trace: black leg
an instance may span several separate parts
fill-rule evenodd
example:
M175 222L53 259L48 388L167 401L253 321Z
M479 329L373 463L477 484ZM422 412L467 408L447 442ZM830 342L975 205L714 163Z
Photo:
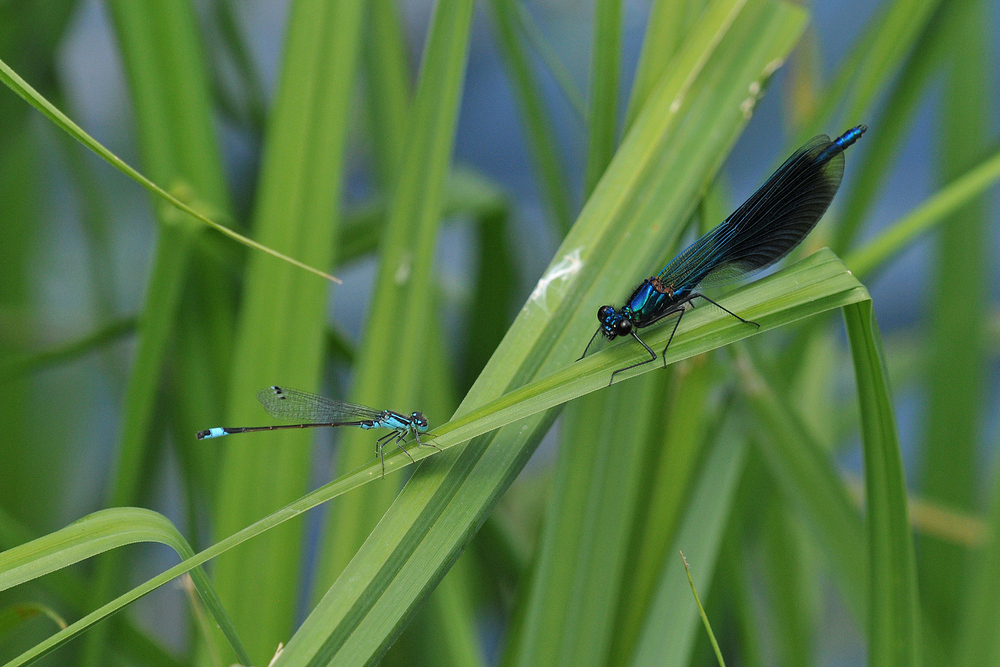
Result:
M631 334L646 350L652 357L648 360L637 363L617 370L613 372L608 386L613 385L614 378L618 373L629 370L633 368L647 364L655 361L657 357L654 351L643 341L639 337L633 330Z
M664 364L664 368L668 367L667 366L666 357L666 352L679 326L681 320L685 311L681 309L677 320L666 345L663 350Z
M414 429L413 434L414 432L415 439L418 443L418 445L423 446L429 446L434 448L441 452L441 448L432 442L425 442L421 441L419 436L419 432Z
M601 330L599 326L588 343L582 355L576 361L582 360L585 356L590 346L593 342L596 337Z
M409 453L400 443L404 440L407 433L405 430L397 435L394 441L395 446L407 456L411 461L411 463L415 462L413 458Z
M744 319L738 315L727 309L708 297L699 293L691 294L691 299L699 297L704 299L715 305L737 319L744 323L753 325L759 328L760 326L757 322Z
M382 468L382 477L384 480L384 445L389 439L398 435L394 430L388 434L377 439L375 447L376 452L380 459Z

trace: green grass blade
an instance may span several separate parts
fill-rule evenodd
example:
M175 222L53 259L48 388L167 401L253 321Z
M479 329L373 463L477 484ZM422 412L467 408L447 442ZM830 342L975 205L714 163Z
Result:
M585 175L585 196L589 197L604 173L614 154L616 144L619 74L621 63L622 0L598 0L595 4L591 67L590 106L588 116L588 137L587 160Z
M708 591L725 527L730 514L747 452L747 446L730 425L722 428L702 468L688 501L683 520L672 546L700 564L694 579L694 586ZM677 557L667 559L636 650L629 664L634 666L655 665L662 667L687 665L697 632L698 612L685 576L683 563Z
M345 152L366 4L352 0L298 0L292 4L280 79L266 138L254 219L254 235L262 242L325 267L333 262ZM230 379L227 422L233 424L258 423L262 412L254 397L259 388L280 383L317 390L322 375L326 322L327 284L260 253L249 256ZM302 561L301 524L294 523L220 560L216 572L219 591L239 628L254 630L247 638L249 652L257 664L270 659L279 642L286 640L294 623L296 585ZM308 486L311 434L304 431L283 431L266 438L221 441L225 451L216 514L215 535L228 536L300 496Z
M240 103L228 105L236 112L236 117L258 138L263 134L267 110L267 97L264 91L264 87L247 43L241 32L237 16L236 3L232 0L220 0L214 3L214 13L220 36L234 67L243 94ZM222 82L217 82L216 88L222 88Z
M870 120L869 125L876 130L871 134L878 140L869 142L852 169L855 173L851 188L845 193L841 217L835 231L835 239L830 246L840 254L854 244L864 218L891 172L893 160L897 159L902 142L921 101L926 97L928 86L932 84L934 75L940 70L952 48L954 32L950 25L961 12L954 9L966 3L945 2L938 9L935 16L927 22L924 32L908 57L901 73L893 83L887 99L877 117Z
M845 257L845 263L859 276L866 279L924 234L947 220L949 215L958 210L981 195L1000 180L1000 150L928 198L925 202L867 243Z
M928 341L927 405L921 491L927 499L966 512L976 508L980 447L987 396L986 316L991 300L989 286L992 228L986 197L980 196L949 216L938 234L935 285L962 285L961 289L934 289L930 315L933 325ZM989 136L996 113L992 103L990 65L993 61L988 16L983 2L968 2L954 28L961 37L953 42L944 93L939 182L949 182L981 159L983 137ZM921 540L918 566L921 597L927 629L940 643L943 656L953 656L959 616L963 603L963 591L954 582L967 580L967 553L964 547L926 535Z
M761 526L761 561L762 577L768 593L770 616L779 663L785 665L810 665L816 662L816 631L822 621L819 612L821 596L825 593L823 571L808 557L815 543L809 536L799 515L790 509L785 497L777 493L764 493L750 512L759 514ZM863 558L863 550L857 544L854 553ZM864 594L864 582L858 582L857 588ZM771 478L764 476L765 483Z
M168 2L138 6L112 1L110 7L127 72L146 169L158 181L171 183L185 198L227 215L229 204L220 155L212 125L206 68L200 47L193 8L185 2ZM152 427L168 346L177 333L184 285L188 278L194 235L199 228L190 217L168 206L156 208L160 232L140 320L136 356L127 381L120 445L113 463L106 505L122 507L140 504L141 484L149 454ZM92 582L91 607L108 598L119 586L122 564L118 551L101 558ZM104 664L107 624L88 637L80 664Z
M680 551L680 555L683 562L688 581L690 585L692 594L697 604L701 619L708 635L718 662L721 667L725 667L725 663L710 623L702 605L695 586L686 557Z
M139 542L154 542L167 545L184 560L194 556L193 551L170 521L158 513L139 508L114 508L94 513L64 528L27 543L0 553L0 592L43 576L88 558L122 546ZM199 594L242 662L249 664L249 656L203 570L199 568L192 571L192 578ZM26 664L16 660L9 664Z
M4 358L0 363L0 381L5 381L60 364L73 361L89 353L115 343L136 331L137 319L132 317L112 321L91 333L76 340L36 353Z
M519 627L511 630L519 639L508 665L605 665L611 644L619 595L631 569L630 542L633 516L637 511L648 442L658 414L656 376L648 376L639 381L622 384L585 396L568 410L540 546L533 572L527 605Z
M0 609L0 642L15 627L35 616L46 616L58 629L66 628L66 622L53 608L37 603L21 603L23 604L10 605Z
M862 442L865 460L869 562L868 665L877 666L921 665L920 614L913 543L907 507L907 496L892 400L887 381L880 334L870 300L843 308L853 360L862 421Z
M509 203L507 194L497 185L480 174L457 165L448 176L441 216L447 224L449 218L485 220L508 215ZM337 243L338 265L344 265L376 250L380 244L385 231L388 204L384 199L378 197L345 213L341 233Z
M720 417L720 407L713 404L710 394L718 377L717 367L705 354L673 365L669 377L659 379L651 390L658 396L665 396L659 413L651 416L656 422L659 437L655 438L649 450L641 495L644 499L633 525L630 573L619 601L610 662L618 665L626 663L633 652L664 564L673 555L669 551L688 500L688 493L696 478L702 455Z
M4 62L0 59L0 80L57 126L107 162L159 198L211 228L246 246L270 255L299 268L333 282L342 282L335 277L244 236L220 223L213 220L200 210L202 204L192 205L183 200L183 196L175 196L130 166L94 139L60 111L26 82Z
M996 602L1000 597L1000 468L998 468L992 482L993 502L989 517L988 531L990 536L979 552L974 555L971 568L972 572L967 589L966 604L960 619L961 624L955 664L965 667L995 667L1000 664L1000 620L996 612Z
M798 133L801 141L821 132L827 132L837 109L844 109L845 124L850 125L861 122L872 107L875 100L901 67L941 0L897 0L881 9L878 17L869 23L866 29L842 64L837 75L827 88L827 93L810 123Z
M479 236L479 254L473 298L468 319L469 323L461 376L461 389L465 391L472 386L509 327L511 315L516 305L516 281L515 250L512 246L511 211L503 206L492 213L479 216L478 232Z
M42 584L46 593L55 597L63 609L69 609L78 615L86 611L86 582L74 568L59 568L46 575ZM136 628L127 618L121 626L121 642L114 646L131 657L142 656L142 660L152 665L170 665L176 667L179 663L167 651ZM35 537L31 531L23 526L0 508L0 550L6 550L32 541Z
M472 558L470 553L467 557L460 559L428 597L427 601L384 659L385 664L425 665L447 667L484 667L486 663L477 625L475 583ZM427 324L431 329L431 347L428 352L423 369L422 405L429 420L433 423L443 422L448 414L452 414L457 404L448 367L448 353L440 319L434 319Z
M446 181L449 170L466 63L472 12L472 0L453 0L436 5L416 94L410 111L399 173L388 212L388 221L380 252L380 262L369 320L355 374L355 384L350 396L353 402L404 411L417 410L430 327L414 325L434 316L433 266ZM339 502L331 509L321 563L313 586L318 600L351 559L391 501L398 488L395 481L374 486ZM371 459L372 435L356 429L342 435L337 469L350 470Z
M769 470L788 506L798 508L806 518L809 527L839 576L838 582L841 593L859 621L865 619L866 584L867 580L865 555L861 547L864 542L864 528L827 453L814 439L758 371L747 352L741 349L736 358L744 392L762 435L756 440Z
M363 46L364 52L363 65L367 83L366 89L369 115L371 119L375 161L382 189L388 192L394 186L405 143L407 119L411 93L409 84L410 76L405 34L401 25L397 3L393 0L371 0L371 7L367 17L369 35Z
M625 132L629 129L648 98L649 94L682 43L686 33L706 3L701 1L679 2L675 0L655 0L651 5L641 52L635 74L625 119Z
M576 85L572 76L548 41L523 2L517 2L513 5L516 11L515 16L522 32L552 76L567 102L581 124L585 124L587 117L586 103L582 94Z
M532 71L526 52L518 38L516 30L517 13L522 6L519 0L493 0L492 4L498 38L520 105L523 122L529 138L528 142L545 195L561 234L565 235L572 223L572 213L564 167L560 159L551 122L546 114L539 84Z

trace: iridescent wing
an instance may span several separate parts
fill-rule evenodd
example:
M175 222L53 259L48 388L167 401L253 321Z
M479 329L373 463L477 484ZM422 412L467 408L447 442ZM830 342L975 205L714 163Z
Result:
M839 187L844 171L843 149L824 134L810 140L785 161L752 196L717 227L684 250L661 271L658 277L676 290L698 286L709 287L738 281L777 262L797 246L814 227L825 212Z
M267 412L276 419L289 422L323 424L373 420L377 420L382 412L365 406L347 403L314 394L285 387L271 386L258 392L257 397Z

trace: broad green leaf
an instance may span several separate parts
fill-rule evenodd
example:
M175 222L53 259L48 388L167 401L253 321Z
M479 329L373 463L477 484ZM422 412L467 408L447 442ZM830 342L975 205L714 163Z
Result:
M655 0L651 4L641 51L634 78L625 119L625 130L630 129L634 119L645 103L653 87L663 74L664 70L680 46L689 28L707 3L701 0L682 2L674 0Z
M517 640L505 665L602 665L608 663L619 596L626 581L631 577L631 518L637 511L645 468L647 449L658 411L658 377L650 375L638 381L621 384L585 396L569 408L546 515L546 523L531 577L532 584L519 626L511 630Z
M407 125L407 113L410 103L409 67L406 39L395 0L371 0L371 7L367 17L368 35L363 44L364 53L363 66L367 84L366 89L367 105L372 127L371 134L375 152L377 170L383 191L387 193L394 187L406 137Z

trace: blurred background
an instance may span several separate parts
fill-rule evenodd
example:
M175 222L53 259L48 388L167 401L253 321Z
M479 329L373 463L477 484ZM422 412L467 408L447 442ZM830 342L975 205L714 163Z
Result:
M136 363L136 321L147 305L157 239L157 207L142 188L85 150L7 88L0 92L0 418L0 550L50 532L115 502L114 466L137 465L131 503L163 512L198 550L215 541L212 485L194 429L243 424L198 423L177 416L177 402L207 403L203 419L222 419L226 405L242 399L252 424L269 423L252 396L226 396L227 376L209 379L191 396L183 350L170 343L146 431L150 445L137 462L120 459L130 374ZM454 147L455 194L448 194L433 274L453 396L463 396L554 254L585 199L594 4L554 0L510 1L514 32L535 78L566 188L558 211L541 178L495 13L498 2L476 4ZM972 525L969 541L937 535L917 543L918 560L937 548L944 564L966 563L996 489L997 395L997 201L994 187L969 208L967 243L931 233L912 243L866 281L886 341L904 462L913 495L944 511L944 524ZM853 246L872 238L998 148L1000 1L972 2L981 20L960 25L947 41L931 32L960 2L942 0L920 15L922 27L892 65L891 83L921 82L903 103L891 85L877 92L866 116L819 128L834 137L856 122L868 122L870 132L848 152L844 185L827 218L859 217ZM170 191L178 183L157 180L164 168L147 165L123 52L127 8L121 3L6 0L0 4L0 58L108 149ZM289 2L200 0L193 3L224 183L207 207L242 231L252 228L264 136L284 53ZM808 1L809 25L789 61L771 80L717 179L728 210L750 195L800 140L799 132L827 87L851 65L852 49L893 2ZM353 358L365 335L378 267L378 220L387 197L363 76L351 95L340 208L347 242L331 272L344 280L325 296L328 333L319 389L335 397L351 397ZM807 646L791 646L774 624L785 618L773 568L755 565L773 543L748 539L744 583L762 628L752 651L730 606L712 597L710 601L734 664L858 665L865 657L864 631L851 616L812 546L796 563L816 585L805 596ZM480 555L505 538L519 545L528 569L541 539L546 503L566 426L558 421L477 540ZM147 638L149 654L122 648L121 629L109 646L117 664L191 664L198 641L189 599L173 584L132 606L120 624ZM485 665L511 659L504 641L529 571L514 569L491 576L472 576L477 651ZM235 307L247 251L228 239L206 232L194 245L193 275L182 288L184 301L222 297ZM626 0L621 6L618 128L624 118L650 10L650 2ZM410 81L415 82L434 3L404 0L397 5ZM301 621L312 607L309 591L327 511L321 507L306 518L294 616ZM907 109L890 117L893 146L881 163L877 188L863 204L850 197L863 156L881 142L888 103ZM949 654L961 598L921 590L939 656ZM856 424L840 424L825 438L849 487L864 475ZM483 257L499 253L505 258L502 295L489 306L498 321L490 329L476 323ZM306 458L311 489L346 471L338 461L339 434L320 433ZM122 591L177 562L166 547L128 547ZM38 599L72 621L80 612L46 580L0 594L0 608ZM0 633L0 658L9 659L55 629L38 616ZM972 318L947 308L948 296L972 293L980 312ZM955 140L955 123L974 123L983 140L975 150ZM852 375L826 377L851 416ZM233 352L203 341L211 367L224 369ZM967 280L954 282L941 255L966 258ZM55 665L85 660L79 640L52 656ZM951 484L927 472L957 451ZM971 120L949 117L967 92ZM690 664L714 662L700 638ZM830 328L837 348L846 347L839 318ZM827 229L812 246L833 245L838 233ZM962 39L976 43L973 56L949 46ZM97 576L94 562L76 567L81 578ZM969 406L955 415L941 392ZM970 82L952 74L955 67L975 70ZM483 222L499 209L504 222L495 228ZM624 284L607 299L617 303L632 287ZM955 590L968 584L963 571L955 570ZM920 49L933 42L937 50L921 59ZM233 326L232 313L212 325ZM408 664L391 650L385 660ZM406 411L418 406L379 405Z

